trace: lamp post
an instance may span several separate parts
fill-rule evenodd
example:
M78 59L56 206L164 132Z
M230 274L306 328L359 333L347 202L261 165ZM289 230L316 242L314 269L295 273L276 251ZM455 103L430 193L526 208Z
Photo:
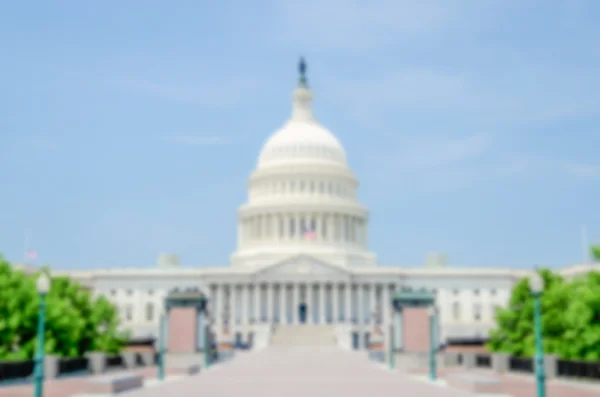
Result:
M212 347L210 341L210 336L212 328L212 319L210 314L207 308L204 313L206 317L206 325L207 323L206 331L203 333L204 337L203 345L204 343L204 367L207 368L210 366L210 357L212 353Z
M36 288L40 298L40 302L38 318L37 341L37 345L35 363L35 369L34 376L35 380L34 391L34 397L43 397L44 365L45 330L46 302L46 297L50 289L51 280L46 272L42 272L38 278L36 284Z
M165 359L164 355L165 349L165 344L166 322L166 315L162 313L160 317L159 328L158 353L158 380L163 381L165 377Z
M436 318L436 312L434 306L430 306L428 310L429 324L430 328L429 332L430 336L430 341L429 358L430 380L435 381L437 377L436 352Z
M541 315L541 297L544 286L543 280L537 269L530 281L530 286L534 300L534 327L536 348L535 361L535 367L537 390L537 397L545 397L546 395L545 379L544 358Z

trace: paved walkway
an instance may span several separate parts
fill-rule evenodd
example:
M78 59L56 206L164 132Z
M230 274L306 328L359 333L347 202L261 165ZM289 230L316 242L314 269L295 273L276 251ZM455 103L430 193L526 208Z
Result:
M124 393L122 397L154 397L203 395L214 397L248 396L253 397L273 396L284 397L366 397L374 395L395 396L402 395L424 397L473 397L473 394L446 388L383 369L367 359L365 352L349 352L341 350L336 347L315 349L297 348L279 348L272 347L259 352L241 354L231 362L219 365L196 376L150 388Z

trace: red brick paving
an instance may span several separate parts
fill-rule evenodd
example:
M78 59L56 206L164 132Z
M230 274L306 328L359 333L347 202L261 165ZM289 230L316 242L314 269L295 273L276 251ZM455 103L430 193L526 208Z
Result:
M88 376L75 376L49 380L44 383L44 397L69 397L75 394L85 393ZM33 384L19 384L15 385L0 386L0 397L33 397ZM130 371L141 374L148 378L157 377L157 367L148 367Z
M502 392L513 397L532 397L536 396L536 383L533 376L517 374L498 374L494 373L490 370L483 370L479 369L468 371L462 368L447 368L438 370L438 376L443 379L451 374L464 373L469 372L497 378L502 381ZM600 383L596 384L577 384L558 379L556 380L548 380L546 384L547 397L600 397Z
M313 397L334 397L338 395L346 397L364 397L370 394L398 394L423 397L473 397L470 393L437 386L415 380L401 373L385 371L370 362L362 352L346 352L336 348L315 350L308 348L282 349L270 348L261 352L241 354L233 361L220 365L200 375L146 389L127 392L123 397L163 397L167 395L186 396L198 393L212 397L229 397L235 395L295 397L309 395ZM503 382L503 393L516 397L535 397L535 382L532 376L507 374L501 375L478 369L469 372L497 377ZM600 397L600 385L583 385L567 384L560 380L548 380L547 385L547 397ZM75 377L46 381L44 391L44 397L66 397L85 392L86 377ZM33 385L15 385L11 386L0 386L0 397L32 397ZM463 368L444 368L439 371L440 379L452 374L468 372ZM157 377L156 366L134 370L148 378Z

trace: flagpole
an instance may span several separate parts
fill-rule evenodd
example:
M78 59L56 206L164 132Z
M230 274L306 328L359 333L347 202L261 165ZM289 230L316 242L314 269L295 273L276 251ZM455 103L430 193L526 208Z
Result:
M24 232L24 237L23 256L24 260L27 261L28 259L28 250L30 235L30 229L28 228L26 228Z
M584 227L582 227L582 241L583 259L583 263L586 264L590 262L589 252L590 248L588 242L587 229L584 225Z

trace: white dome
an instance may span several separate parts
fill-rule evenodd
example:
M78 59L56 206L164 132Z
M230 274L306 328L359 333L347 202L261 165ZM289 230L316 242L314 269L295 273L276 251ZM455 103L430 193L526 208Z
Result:
M311 106L312 94L305 86L300 86L293 92L293 109L291 119L285 123L283 127L268 138L261 151L258 163L259 167L274 165L294 163L319 162L333 163L346 166L346 154L339 140L328 130L319 124L313 115Z
M357 201L358 181L346 161L346 153L337 138L314 118L311 107L312 95L306 84L306 65L301 60L299 85L293 92L292 116L281 128L268 138L261 151L257 167L250 177L248 185L248 200L238 209L238 246L231 259L233 265L256 266L279 262L298 255L308 256L341 266L374 266L376 262L375 256L368 248L368 210Z

